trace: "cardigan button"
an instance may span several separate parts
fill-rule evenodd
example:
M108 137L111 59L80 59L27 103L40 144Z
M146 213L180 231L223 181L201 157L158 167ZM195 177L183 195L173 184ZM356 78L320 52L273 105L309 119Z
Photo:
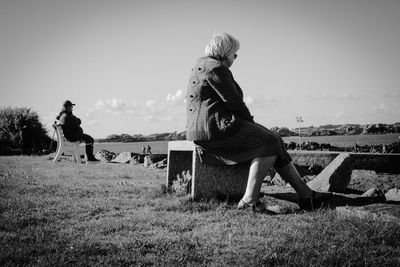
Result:
M191 82L194 84L197 82L195 81Z
M193 95L190 95L191 98L193 98Z
M201 71L203 69L199 67L198 70Z

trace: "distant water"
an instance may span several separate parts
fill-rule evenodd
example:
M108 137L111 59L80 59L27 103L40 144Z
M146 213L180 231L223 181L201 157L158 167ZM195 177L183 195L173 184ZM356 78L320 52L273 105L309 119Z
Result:
M347 147L354 146L356 142L360 146L369 145L390 144L399 140L399 134L388 134L386 135L358 135L336 136L327 136L305 137L301 137L301 142L307 142L328 143L334 146L343 147ZM117 143L95 143L94 151L96 152L103 149L116 153L125 152L125 151L137 153L141 153L143 144L144 146L150 145L152 153L157 154L166 154L168 149L168 141L147 141L143 142ZM284 137L283 139L286 143L293 142L299 143L299 137ZM82 145L80 150L84 152L84 148Z
M356 145L362 146L367 145L371 145L390 144L400 140L399 139L400 134L383 134L379 135L348 135L326 136L305 137L301 137L301 142L307 142L328 143L333 146L342 147L351 147ZM295 137L285 137L283 138L286 143L293 142L299 143L299 136Z
M94 147L94 151L103 150L107 150L116 153L124 152L128 151L129 152L140 153L142 152L142 148L143 144L146 148L148 144L151 148L151 152L154 154L167 154L168 148L168 141L147 141L143 142L138 142L118 143L120 142L112 143L95 143Z

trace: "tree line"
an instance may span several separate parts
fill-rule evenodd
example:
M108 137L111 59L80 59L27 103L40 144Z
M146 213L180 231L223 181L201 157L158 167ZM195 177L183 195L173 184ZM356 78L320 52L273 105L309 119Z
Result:
M138 134L131 135L127 134L123 134L119 135L115 134L110 135L103 139L96 139L97 142L132 142L153 141L163 141L182 140L186 140L186 133L184 132L176 133L178 132L175 132L171 133L158 133L146 135Z
M303 136L321 136L344 135L373 134L381 134L400 133L400 122L392 124L384 124L380 123L376 124L367 124L363 125L357 124L331 125L333 124L324 125L317 127L311 126L307 127L297 128L291 130L286 127L273 127L269 129L283 137L296 136L300 135ZM148 135L136 134L132 135L126 134L116 135L118 134L113 134L103 139L97 139L96 142L138 142L145 141L186 140L186 132L184 131L179 133L175 132L171 133L157 133Z
M378 123L376 124L343 124L335 125L329 124L316 127L313 126L297 128L290 130L285 127L272 127L271 130L279 134L284 137L295 136L301 135L302 136L321 136L344 135L348 135L371 134L387 134L400 133L400 122L395 122L397 123L389 124Z

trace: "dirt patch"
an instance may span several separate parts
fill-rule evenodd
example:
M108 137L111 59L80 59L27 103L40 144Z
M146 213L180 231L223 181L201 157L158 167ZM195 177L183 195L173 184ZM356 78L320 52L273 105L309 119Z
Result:
M383 174L379 173L379 174L374 171L366 170L353 170L351 180L349 186L348 184L348 189L351 189L364 192L372 188L382 189L385 192L394 187L400 188L400 174Z
M375 203L379 203L383 201L382 196L360 197L363 193L372 188L377 188L380 192L385 193L390 189L395 187L400 188L400 174L390 174L376 173L375 171L363 170L353 170L351 180L345 194L338 194L330 203L330 207L345 206L361 206ZM286 184L282 180L283 184L273 184L270 182L263 183L261 190L261 200L268 205L277 205L281 211L277 213L290 213L298 209L297 202L297 195L293 188Z

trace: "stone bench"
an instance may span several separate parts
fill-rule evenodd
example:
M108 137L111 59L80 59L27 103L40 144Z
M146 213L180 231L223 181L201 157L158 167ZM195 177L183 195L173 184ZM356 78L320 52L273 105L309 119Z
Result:
M197 145L190 141L172 141L168 143L167 187L171 187L174 180L184 172L189 171L192 178L191 183L191 195L193 199L208 199L212 198L229 199L240 199L243 195L245 191L249 168L249 163L233 165L214 165L204 164L199 157Z
M198 147L191 141L171 141L168 143L167 188L171 187L175 179L184 172L188 172L191 176L191 195L193 199L208 199L213 198L232 199L236 200L241 198L244 194L247 182L249 167L249 163L233 165L212 165L203 163L200 158L198 151ZM294 163L300 166L320 165L324 168L322 172L315 177L308 185L315 190L337 192L344 192L351 179L351 173L353 169L363 169L376 170L377 172L400 173L400 154L343 153L326 151L288 151L292 158Z

